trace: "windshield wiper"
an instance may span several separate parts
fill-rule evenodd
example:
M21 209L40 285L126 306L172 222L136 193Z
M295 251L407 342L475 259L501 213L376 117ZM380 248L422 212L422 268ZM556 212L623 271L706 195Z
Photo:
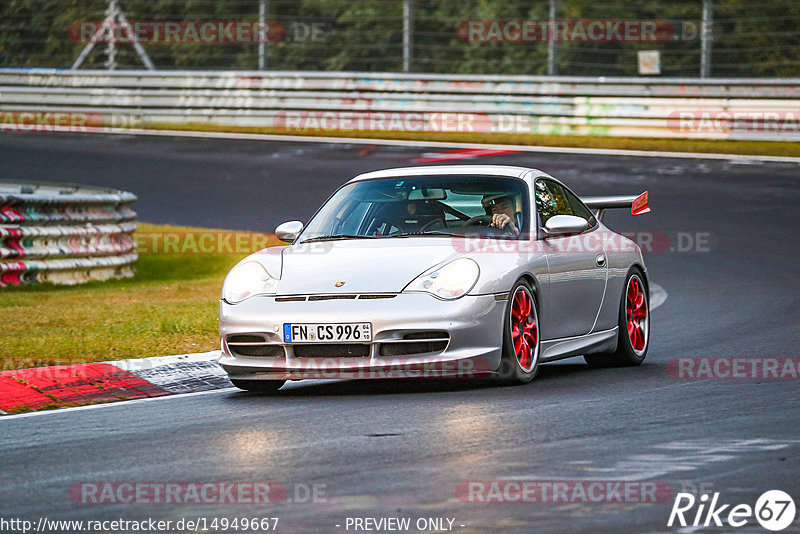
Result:
M406 232L397 234L393 234L386 237L414 237L431 235L432 236L462 237L464 237L464 234L460 234L448 232L435 231L431 231L423 232Z
M441 236L467 238L468 237L472 238L475 237L501 239L517 239L517 236L503 233L488 233L474 232L458 233L435 231L430 231L426 232L408 232L386 236L384 237L415 237L431 235L432 236Z
M378 236L362 235L340 234L333 234L331 235L319 236L307 239L300 242L300 243L304 243L324 241L350 239L373 239Z

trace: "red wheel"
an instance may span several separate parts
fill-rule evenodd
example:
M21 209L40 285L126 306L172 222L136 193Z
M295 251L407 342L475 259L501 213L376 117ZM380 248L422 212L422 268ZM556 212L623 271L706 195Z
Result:
M635 353L639 355L643 354L647 346L649 331L649 324L648 303L646 294L641 280L638 275L634 275L629 278L626 293L626 311L628 338L631 345Z
M622 294L619 315L618 341L616 350L612 353L588 354L584 356L585 361L592 367L632 366L641 364L644 360L648 349L650 327L649 318L649 297L643 274L637 269L632 269L626 280Z
M503 352L499 372L500 378L509 383L523 384L531 381L538 370L540 347L537 307L535 297L528 283L524 280L519 280L509 294L508 308L504 322L504 337Z
M519 365L524 372L530 372L536 363L538 344L538 333L537 320L533 298L529 290L523 286L519 286L513 298L511 310L511 332L515 354Z

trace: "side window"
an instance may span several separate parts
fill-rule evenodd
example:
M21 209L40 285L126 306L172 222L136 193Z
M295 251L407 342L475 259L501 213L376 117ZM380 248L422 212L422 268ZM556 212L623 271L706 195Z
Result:
M579 198L559 184L550 180L542 179L536 181L535 192L537 208L539 212L542 226L549 218L555 215L571 215L580 217L588 221L590 229L596 224L596 219L590 210L581 202Z
M574 215L572 208L567 198L565 190L558 184L549 180L540 179L535 182L535 194L537 209L543 226L550 217L557 215Z

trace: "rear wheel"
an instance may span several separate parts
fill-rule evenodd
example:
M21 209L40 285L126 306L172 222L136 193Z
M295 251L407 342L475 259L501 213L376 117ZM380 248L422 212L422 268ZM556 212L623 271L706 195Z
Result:
M633 269L628 275L620 306L618 341L616 352L608 354L584 355L585 362L592 367L636 366L642 364L646 356L649 345L650 320L649 307L649 295L642 273L637 269Z
M538 370L540 347L538 324L538 312L535 298L528 282L520 279L514 286L510 294L504 321L504 337L502 357L500 367L500 380L510 384L524 384L530 382L535 376Z
M285 380L247 380L231 379L232 384L237 388L251 392L258 393L268 393L276 391L285 384Z

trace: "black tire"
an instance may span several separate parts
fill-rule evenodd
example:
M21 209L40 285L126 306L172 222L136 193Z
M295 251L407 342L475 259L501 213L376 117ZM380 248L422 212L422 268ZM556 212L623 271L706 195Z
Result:
M617 347L615 352L584 355L584 359L589 366L595 368L637 366L642 364L646 356L649 347L650 333L650 308L649 289L644 276L638 268L632 268L626 278L621 297L619 316L619 326ZM629 289L633 279L637 280L644 298L645 320L643 325L641 319L638 323L641 327L638 334L643 336L643 349L639 337L635 341L639 349L634 348L634 344L629 333L628 325L627 300Z
M255 393L271 393L276 391L285 384L285 380L246 380L230 379L232 384L236 387L240 389Z
M540 345L538 310L535 296L527 280L521 279L515 284L510 292L504 318L502 358L498 372L498 377L501 382L511 385L519 385L528 383L536 376L539 367ZM518 357L512 332L515 302L518 293L522 293L521 299L529 299L530 309L526 318L527 325L532 323L535 333L535 344L530 355L530 360L526 362ZM530 337L522 336L529 345Z

